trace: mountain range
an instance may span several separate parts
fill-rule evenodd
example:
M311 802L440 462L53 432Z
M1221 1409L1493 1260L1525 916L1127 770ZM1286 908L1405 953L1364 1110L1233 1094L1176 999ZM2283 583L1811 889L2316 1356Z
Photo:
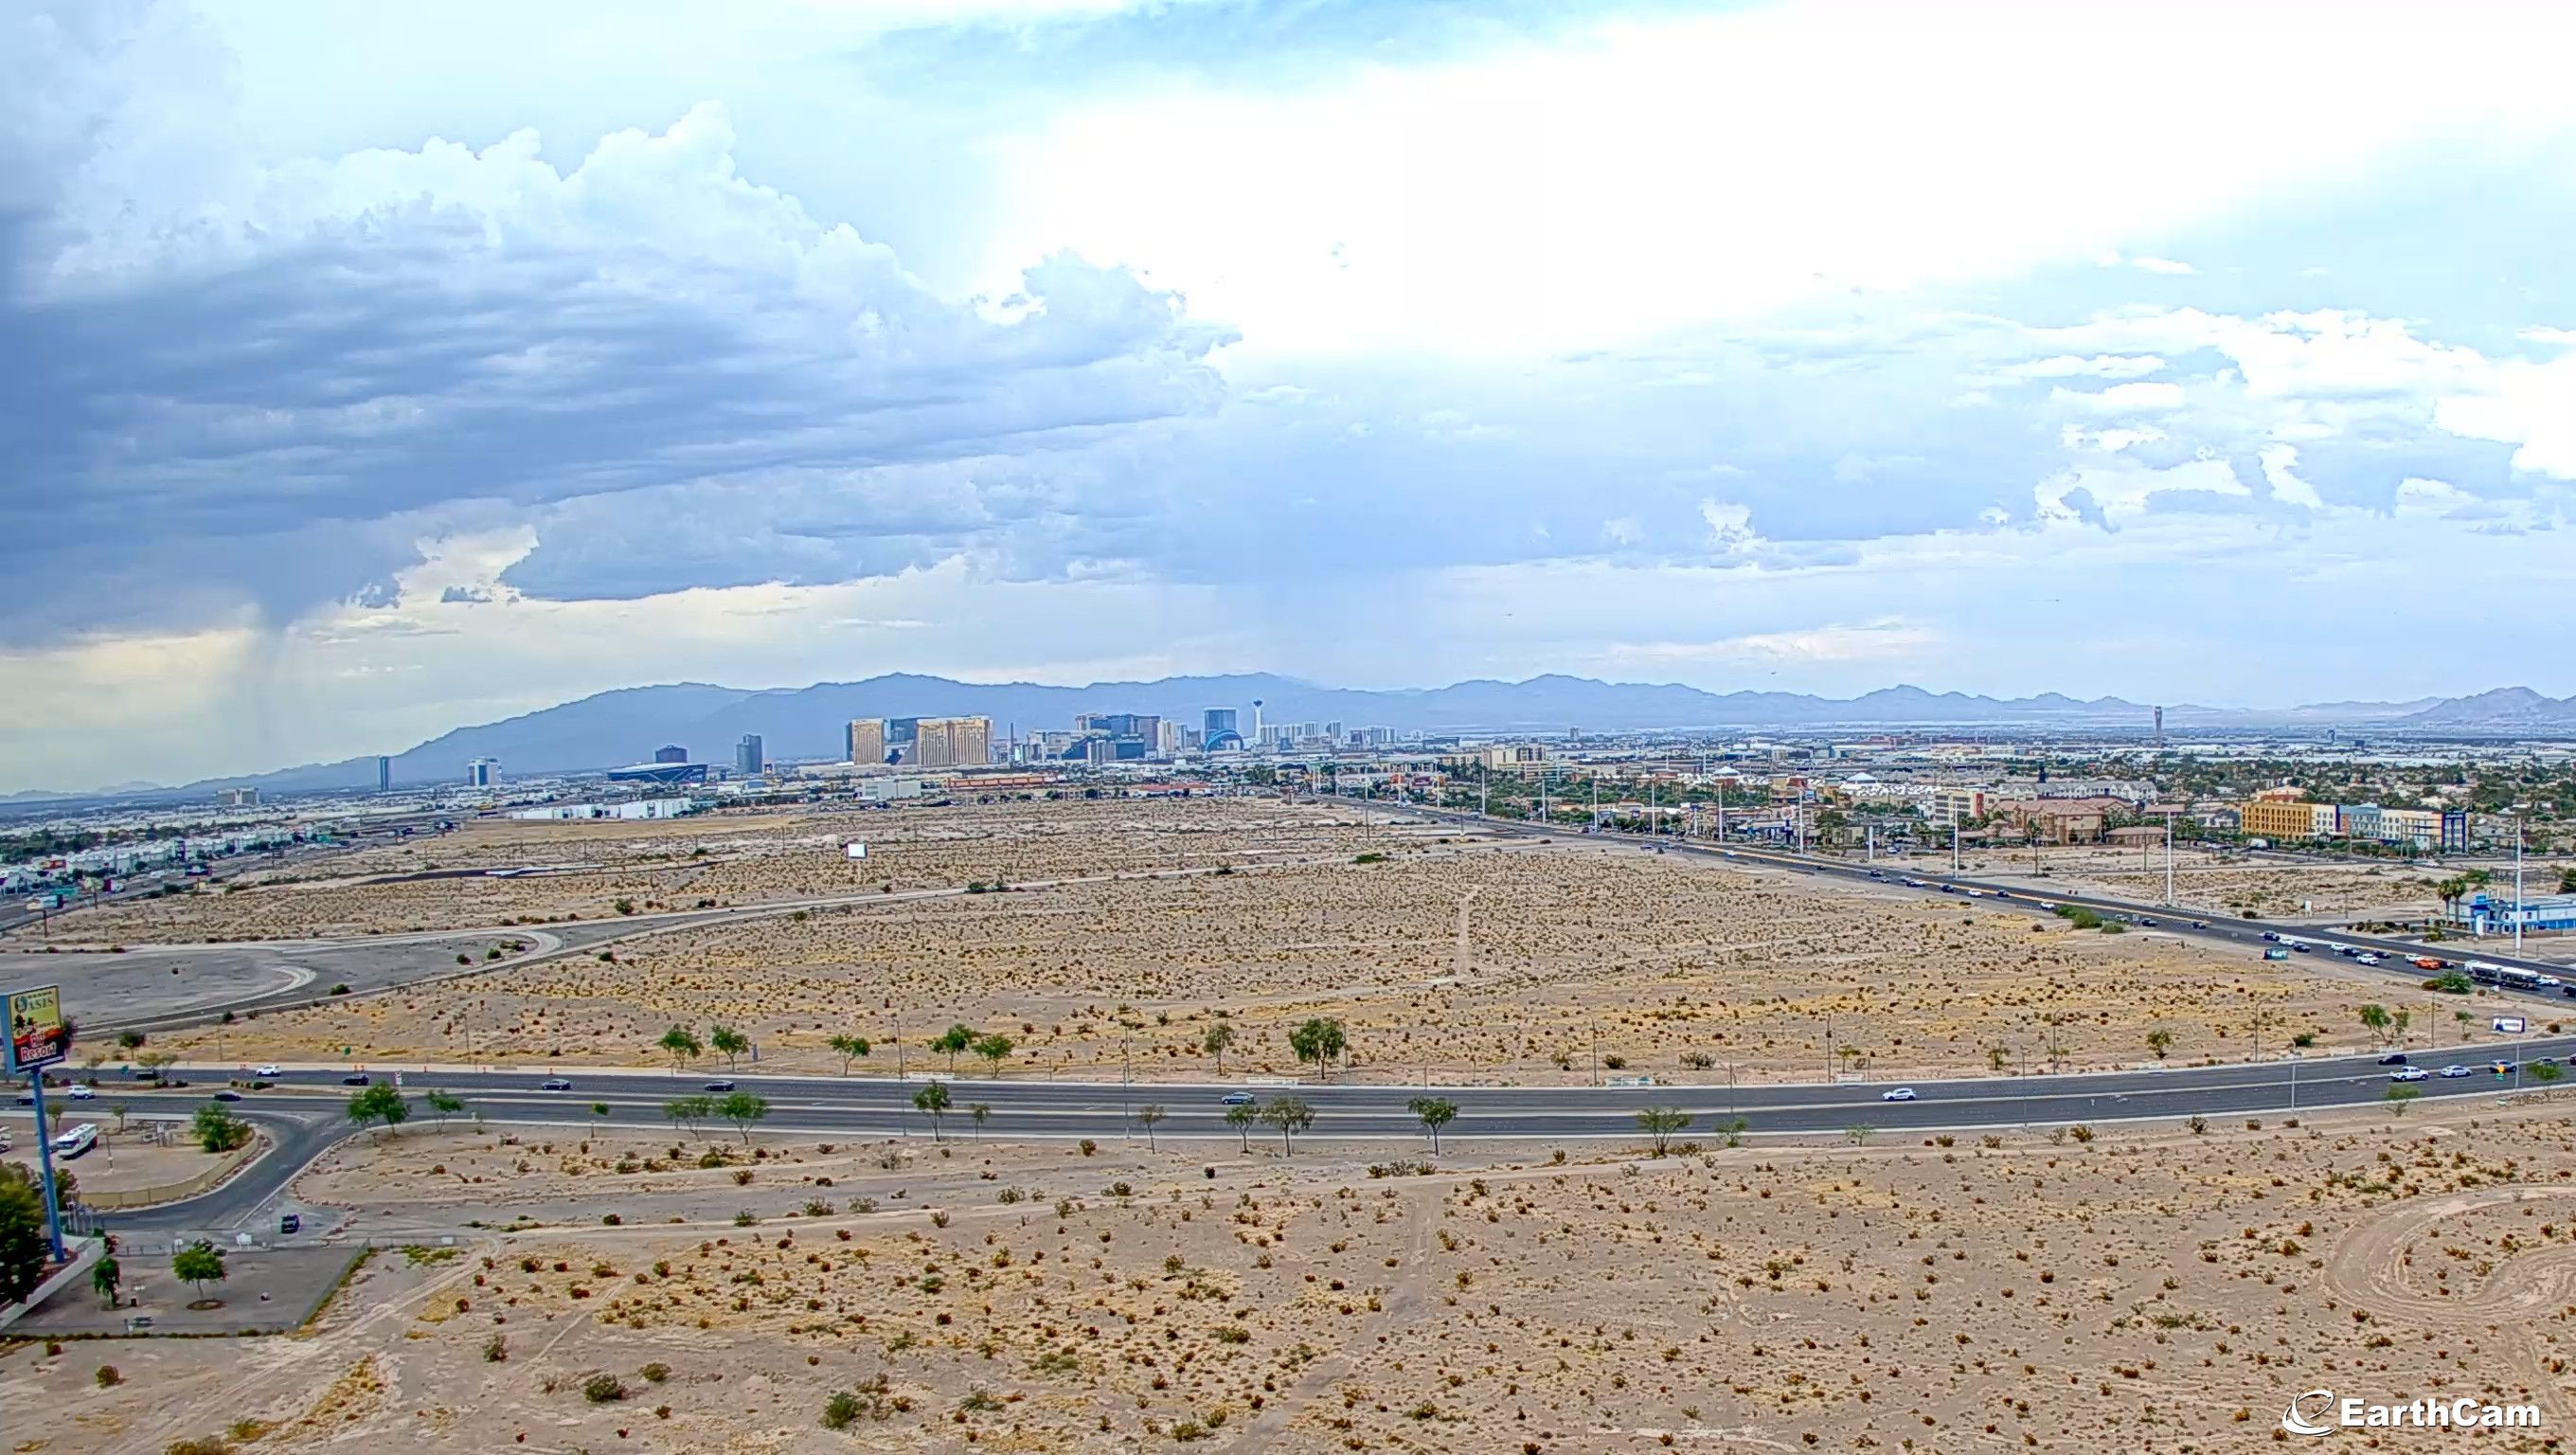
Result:
M508 775L599 769L647 759L663 744L683 746L697 759L727 763L740 736L759 733L772 761L840 757L848 720L866 717L981 715L993 719L996 735L1067 727L1078 712L1148 712L1195 725L1208 707L1235 707L1247 732L1256 699L1267 723L1326 722L1430 732L1619 732L1656 729L2037 728L2149 730L2153 708L2110 696L2084 700L2053 693L2009 700L1901 685L1846 699L1767 691L1712 692L1677 684L1618 683L1548 674L1516 682L1478 679L1430 689L1370 690L1332 688L1265 673L1068 685L977 684L924 675L893 674L795 689L745 690L694 682L618 689L491 723L462 727L393 755L396 784L456 781L473 757L496 758ZM2480 735L2576 731L2576 696L2555 700L2524 686L2460 697L2391 702L2344 701L2269 710L2168 706L2167 728L2293 729L2348 725L2392 732ZM163 789L194 794L237 785L283 792L373 786L377 770L372 756ZM118 796L152 791L141 785L123 785Z

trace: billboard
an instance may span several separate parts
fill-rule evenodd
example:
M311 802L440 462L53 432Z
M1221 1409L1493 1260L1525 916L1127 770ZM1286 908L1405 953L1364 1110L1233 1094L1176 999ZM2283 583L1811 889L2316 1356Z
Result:
M5 1070L10 1075L29 1073L64 1061L70 1049L61 1013L58 986L46 986L8 993L6 1004L9 1029Z
M2492 1021L2492 1027L2495 1033L2514 1035L2525 1034L2527 1025L2526 1018L2518 1016L2495 1016Z
M851 841L845 844L845 854L848 859L853 861L864 860L867 856L867 848L864 841Z

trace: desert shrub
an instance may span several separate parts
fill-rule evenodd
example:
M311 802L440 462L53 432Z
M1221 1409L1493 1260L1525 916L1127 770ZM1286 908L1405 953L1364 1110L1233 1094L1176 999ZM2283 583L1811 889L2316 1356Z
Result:
M589 1375L582 1384L582 1394L586 1401L595 1404L613 1403L627 1399L628 1392L622 1381L612 1374L602 1372Z

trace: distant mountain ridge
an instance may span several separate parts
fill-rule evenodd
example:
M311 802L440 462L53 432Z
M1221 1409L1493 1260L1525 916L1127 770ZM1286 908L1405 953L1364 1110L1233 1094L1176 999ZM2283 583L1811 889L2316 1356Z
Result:
M1845 700L1774 691L1713 692L1679 684L1616 683L1553 673L1515 682L1476 678L1437 688L1380 690L1333 688L1270 674L1196 676L1064 686L1020 682L985 685L914 673L790 689L750 690L687 682L614 690L490 723L458 728L393 756L396 784L456 781L474 757L496 758L507 775L599 769L646 759L664 743L685 746L697 760L727 764L741 735L758 733L771 760L839 757L848 720L864 717L980 715L994 719L996 734L1063 728L1080 712L1150 712L1195 725L1207 707L1235 708L1248 732L1255 698L1269 723L1326 722L1432 732L1622 732L1657 729L1982 728L2149 728L2153 708L2111 696L2082 700L2055 693L2007 699L1897 685ZM2168 706L2167 728L2305 727L2347 723L2383 730L2489 732L2576 730L2576 696L2555 700L2523 686L2454 698L2310 704L2278 710ZM240 777L205 780L167 791L197 793L242 786L285 791L373 786L377 767L372 756Z

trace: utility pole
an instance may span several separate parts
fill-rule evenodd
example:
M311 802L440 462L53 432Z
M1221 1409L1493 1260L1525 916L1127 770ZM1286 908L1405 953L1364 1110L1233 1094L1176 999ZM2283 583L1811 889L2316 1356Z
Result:
M1951 876L1955 879L1960 874L1960 855L1957 800L1954 796L1949 803L1949 827L1953 861Z
M1833 1056L1832 1046L1833 1042L1830 1015L1824 1018L1824 1035L1825 1053L1824 1057L1825 1083L1831 1085L1834 1079L1832 1070Z
M2170 909L2176 905L2173 829L2173 817L2169 812L2165 817L2165 856L2166 882L2165 905Z
M38 1145L41 1192L45 1205L49 1246L52 1260L56 1263L66 1262L51 1146L51 1136L45 1094L45 1076L42 1068L29 1073L33 1102L34 1124L32 1134Z
M1479 819L1488 817L1488 777L1486 765L1480 763L1479 784Z
M2523 951L2524 897L2524 819L2518 807L2515 814L2516 828L2514 951L2518 957Z

